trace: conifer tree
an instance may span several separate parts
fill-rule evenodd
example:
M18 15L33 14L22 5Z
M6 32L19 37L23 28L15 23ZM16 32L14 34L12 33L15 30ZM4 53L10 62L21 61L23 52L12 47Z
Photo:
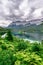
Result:
M13 41L13 37L11 31L12 30L8 30L7 35L7 40L9 41Z

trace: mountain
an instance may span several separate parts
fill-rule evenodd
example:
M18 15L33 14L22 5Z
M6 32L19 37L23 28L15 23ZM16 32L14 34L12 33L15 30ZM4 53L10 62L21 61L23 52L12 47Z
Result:
M24 21L23 23L23 21L19 21L13 22L7 27L10 28L13 30L13 33L14 31L19 32L17 31L25 32L23 31L28 32L36 32L40 33L41 32L42 34L43 30L43 18L41 19L37 19L28 21Z
M5 28L9 29L9 28L14 32L19 32L17 31L25 32L23 31L28 32L43 32L43 18L39 19L38 19L27 21L16 21L10 22L12 21L4 21L2 22L1 20L0 25L0 27L4 28L7 29ZM3 30L3 29L2 28L2 30Z
M8 27L12 27L11 28L16 26L20 26L18 25L22 26L34 24L38 25L42 23L43 19L42 17L41 19L37 19L26 21L12 21L11 25L10 23Z
M26 26L21 30L27 32L32 32L43 33L43 24L37 25L33 24L29 26Z
M43 21L43 18L39 19L37 19L26 21L16 21L12 20L14 21L6 20L0 20L0 27L6 27L4 28L8 27L11 27L12 28L16 26L23 26L33 24L37 24L37 25L41 24L41 21Z

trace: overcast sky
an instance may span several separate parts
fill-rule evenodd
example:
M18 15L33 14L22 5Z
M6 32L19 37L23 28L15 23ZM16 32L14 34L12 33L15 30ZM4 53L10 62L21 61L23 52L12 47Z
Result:
M43 16L43 0L0 0L0 21L1 19L12 20L24 20L35 19L42 18Z

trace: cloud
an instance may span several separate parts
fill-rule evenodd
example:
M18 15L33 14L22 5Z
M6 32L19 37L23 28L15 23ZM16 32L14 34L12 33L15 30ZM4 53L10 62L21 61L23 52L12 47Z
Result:
M20 18L27 18L28 17L31 10L31 9L28 5L28 0L22 0L24 1L20 4L19 9L19 11L20 9L23 14L24 15ZM25 6L25 4L26 4L26 5Z
M20 10L16 10L15 9L14 14L18 16L20 14L19 11Z
M5 27L6 27L11 23L13 22L8 20L7 21L5 20L0 20L0 26Z
M42 15L43 8L38 8L40 9L36 9L33 13L33 17L36 18L40 18Z
M0 19L11 20L24 20L29 19L27 20L31 19L43 17L43 0L0 0Z

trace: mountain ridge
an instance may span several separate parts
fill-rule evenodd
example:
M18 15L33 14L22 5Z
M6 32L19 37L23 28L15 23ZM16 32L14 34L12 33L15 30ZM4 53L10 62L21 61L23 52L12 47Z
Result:
M15 26L16 25L22 25L33 24L37 24L38 25L42 23L43 19L43 18L39 19L35 19L26 21L16 21L4 20L0 20L0 27L9 27L11 25Z

